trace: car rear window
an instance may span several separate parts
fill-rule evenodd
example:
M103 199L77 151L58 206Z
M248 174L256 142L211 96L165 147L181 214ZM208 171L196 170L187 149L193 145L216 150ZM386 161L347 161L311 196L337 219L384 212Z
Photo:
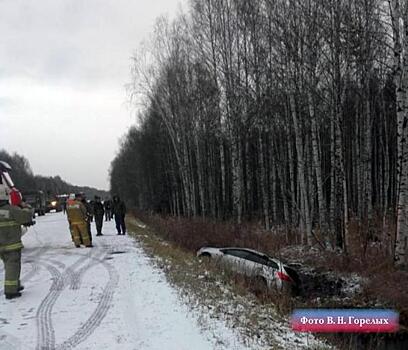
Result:
M278 270L279 269L278 264L273 261L274 260L268 259L268 263L267 264L268 266Z
M223 252L224 254L233 256L245 259L247 259L249 253L247 251L236 249L224 249Z
M268 260L267 258L255 253L249 253L248 258L248 260L250 260L254 262L259 264L266 265L268 264Z
M251 261L260 264L272 267L276 269L278 269L278 265L266 257L263 256L249 251L238 249L225 249L223 250L224 254L225 254L237 257Z

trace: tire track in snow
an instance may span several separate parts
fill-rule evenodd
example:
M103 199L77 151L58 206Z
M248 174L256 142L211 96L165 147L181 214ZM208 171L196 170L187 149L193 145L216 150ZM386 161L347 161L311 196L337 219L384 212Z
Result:
M85 322L72 336L56 348L60 350L64 349L71 349L75 347L79 344L87 339L95 330L100 324L105 317L107 313L110 308L113 297L114 292L119 280L119 274L113 266L106 262L100 259L93 257L90 258L95 260L95 265L102 265L107 270L109 275L109 279L102 293L102 296L96 308L89 318Z
M37 328L37 343L36 350L55 349L55 333L52 321L52 310L57 300L61 294L65 286L69 283L71 284L73 280L73 271L72 266L77 266L89 257L86 255L78 254L82 256L70 267L66 268L66 265L58 261L51 259L45 259L39 263L41 265L45 267L51 275L53 280L49 292L43 300L37 310L36 318ZM58 269L50 264L54 264L65 270L61 274Z
M36 316L37 332L37 343L36 348L37 350L54 349L55 347L55 334L52 322L51 313L52 308L61 293L64 286L63 276L55 267L49 264L45 263L39 263L42 265L48 270L52 277L53 281L51 286L49 292L43 300L37 310Z
M38 272L40 269L39 265L37 263L33 262L28 262L32 267L29 272L26 273L21 279L22 284L23 284L27 282L33 278Z
M86 272L95 266L99 264L100 259L102 259L105 254L106 253L102 251L102 252L98 251L98 253L93 256L88 256L89 261L88 264L87 264L77 271L74 271L71 282L70 287L71 290L79 290L82 282L82 278Z
M39 264L35 261L31 259L36 256L41 257L48 249L44 247L41 247L34 250L34 251L27 255L22 257L22 264L31 264L32 266L31 270L24 275L21 279L21 282L24 283L28 282L30 280L37 274L40 269L40 268Z
M54 265L59 267L63 272L64 278L64 285L71 284L74 278L74 271L72 267L70 266L68 267L63 263L59 261L54 259L46 258L44 260ZM77 264L80 264L84 258L81 258L71 266L74 266Z

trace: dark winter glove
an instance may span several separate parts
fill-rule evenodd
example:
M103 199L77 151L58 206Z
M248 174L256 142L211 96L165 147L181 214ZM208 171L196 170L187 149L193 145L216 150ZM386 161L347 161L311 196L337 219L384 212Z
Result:
M32 222L27 223L26 222L23 226L27 227L35 225L36 221L35 223L35 220L30 221Z

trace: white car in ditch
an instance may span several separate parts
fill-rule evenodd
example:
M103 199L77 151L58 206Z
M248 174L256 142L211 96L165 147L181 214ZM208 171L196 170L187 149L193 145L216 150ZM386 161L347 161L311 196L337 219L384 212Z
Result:
M241 248L232 248L234 247L225 248L203 247L197 251L197 257L208 258L215 261L218 261L229 267L234 271L253 279L270 290L275 289L296 294L300 288L300 280L298 275L295 270L278 260L260 252L251 249Z

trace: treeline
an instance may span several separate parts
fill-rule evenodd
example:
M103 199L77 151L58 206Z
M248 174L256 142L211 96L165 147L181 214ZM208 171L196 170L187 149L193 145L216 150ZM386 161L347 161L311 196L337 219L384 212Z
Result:
M145 107L140 118L140 126L129 131L116 158L112 163L111 176L112 189L141 207L180 216L200 216L226 220L261 220L267 230L278 224L298 229L300 241L306 244L337 245L350 250L354 239L378 240L401 264L407 255L408 233L405 205L407 196L406 131L408 108L408 5L398 0L191 0L187 14L182 14L171 23L165 19L158 20L151 45L134 57L132 96L142 96Z
M62 180L60 176L48 177L38 175L34 175L28 160L23 156L16 153L10 154L4 150L0 150L0 160L9 163L12 168L11 175L16 186L23 194L25 191L42 190L47 196L51 198L59 194L65 194L83 192L87 195L88 198L92 198L96 195L103 197L101 198L107 197L108 192L85 186L74 186Z

